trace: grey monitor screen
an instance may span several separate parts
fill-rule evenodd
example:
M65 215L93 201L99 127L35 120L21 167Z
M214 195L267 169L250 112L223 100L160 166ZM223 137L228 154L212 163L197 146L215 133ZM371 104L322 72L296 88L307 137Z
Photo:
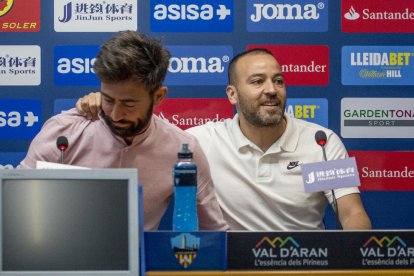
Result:
M122 272L122 275L136 275L138 255L138 246L131 243L131 238L137 236L133 232L138 232L137 223L131 223L131 204L139 206L135 196L131 203L131 192L138 193L137 184L131 186L131 179L126 174L116 170L64 170L63 175L56 170L49 170L49 176L41 175L41 170L21 170L25 176L12 177L11 175L1 177L1 230L2 234L1 245L1 264L3 273L12 272L48 273L53 272L69 273L71 272L83 275L87 272L106 272L110 275L119 275L115 272ZM133 274L123 274L133 269ZM132 253L131 246L137 251Z

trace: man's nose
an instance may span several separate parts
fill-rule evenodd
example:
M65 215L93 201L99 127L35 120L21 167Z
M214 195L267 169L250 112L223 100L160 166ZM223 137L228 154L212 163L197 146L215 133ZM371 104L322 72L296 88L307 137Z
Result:
M123 119L125 114L124 113L123 108L118 104L114 104L114 105L111 112L111 119L114 121L119 121Z
M277 86L272 80L268 80L267 82L266 80L265 87L265 92L268 94L274 95L277 94Z

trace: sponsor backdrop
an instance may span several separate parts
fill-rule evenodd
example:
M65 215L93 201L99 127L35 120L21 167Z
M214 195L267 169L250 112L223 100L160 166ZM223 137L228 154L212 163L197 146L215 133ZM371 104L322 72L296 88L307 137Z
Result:
M100 44L119 30L133 29L162 39L172 54L168 75L165 82L169 87L168 99L154 111L164 119L184 129L210 121L222 120L233 116L234 110L226 99L225 91L228 63L235 54L246 49L259 46L268 48L279 59L287 81L288 103L286 112L296 117L311 121L333 129L341 138L352 156L356 157L362 184L362 197L375 228L414 228L414 205L409 203L414 199L414 100L413 96L414 74L414 1L408 0L178 0L76 0L32 1L2 0L0 7L0 169L14 169L24 156L32 139L49 117L73 106L76 99L88 92L99 90L99 82L91 68ZM332 221L328 213L327 226Z

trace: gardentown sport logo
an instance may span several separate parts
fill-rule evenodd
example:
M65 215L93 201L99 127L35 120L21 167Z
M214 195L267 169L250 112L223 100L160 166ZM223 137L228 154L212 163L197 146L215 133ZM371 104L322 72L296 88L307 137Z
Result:
M344 46L342 49L342 83L345 85L414 85L414 46Z
M233 0L199 0L195 1L181 0L166 1L160 0L151 0L151 31L154 32L233 32L234 10L234 5Z
M341 101L341 136L345 138L414 138L414 98L343 98Z
M41 51L39 46L35 45L0 45L0 85L17 85L19 86L40 85L41 81Z
M13 0L0 0L0 32L40 32L40 0L23 1Z
M41 115L41 104L40 100L20 99L2 99L0 102L0 139L6 139L4 140L32 139L37 134L40 129L42 124Z
M268 267L268 268L283 267L323 267L328 265L328 249L326 248L302 247L293 237L289 236L284 238L278 236L274 237L264 236L251 250L254 257L254 266L259 268Z
M174 253L175 258L178 260L179 264L185 268L188 268L193 262L197 256L197 253L200 246L200 239L190 234L184 233L171 239L171 246Z
M414 32L414 1L410 0L388 1L366 0L362 1L358 0L341 0L342 16L342 32L367 33L410 33Z
M163 102L155 107L154 112L156 114L161 118L171 123L184 130L194 126L202 125L208 122L216 122L223 121L228 118L232 118L234 114L233 106L229 103L228 99L190 98L168 98L163 100Z
M360 251L362 258L362 265L367 267L372 266L378 267L379 266L391 267L400 266L408 266L412 267L414 263L414 247L410 247L403 239L398 236L384 236L382 237L372 236L360 247Z
M280 0L276 1L272 0L247 0L247 30L250 32L328 32L328 0L313 1L307 0Z
M227 84L227 70L228 64L233 54L232 46L188 46L167 46L172 55L169 65L168 72L165 81L165 85L223 85Z
M115 32L128 29L131 30L137 30L137 23L138 5L136 0L125 0L121 1L113 0L70 0L54 0L54 27L56 32Z
M66 45L68 46L56 46L54 50L54 79L55 85L70 86L88 85L95 86L100 84L99 80L95 75L92 67L96 56L99 50L99 46Z

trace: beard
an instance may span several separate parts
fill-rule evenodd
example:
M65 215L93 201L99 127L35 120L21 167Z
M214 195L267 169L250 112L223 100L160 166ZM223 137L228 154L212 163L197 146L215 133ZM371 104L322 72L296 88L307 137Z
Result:
M106 115L101 106L101 111L103 115L104 120L110 129L114 134L123 138L129 138L140 134L144 132L147 128L149 124L152 117L153 109L153 102L151 102L150 106L147 112L145 117L141 120L140 118L135 121L121 120L114 123L110 116ZM116 124L122 124L127 126L122 127L116 126Z
M239 95L238 99L240 111L246 120L252 125L258 127L274 127L280 124L284 116L286 104L286 102L282 100L278 100L279 102L278 108L273 111L262 110L260 104L254 103L250 103L243 97ZM276 96L268 98L270 100L276 100Z

